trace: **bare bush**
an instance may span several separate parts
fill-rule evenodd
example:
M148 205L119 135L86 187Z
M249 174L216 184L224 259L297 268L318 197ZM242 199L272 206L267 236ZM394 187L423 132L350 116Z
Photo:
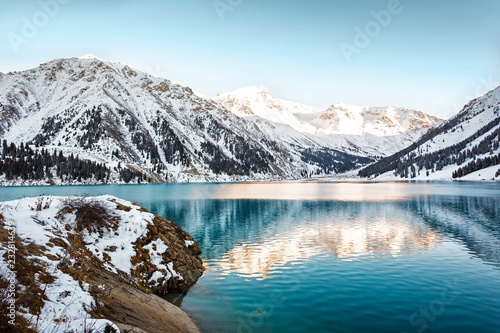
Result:
M116 219L102 203L97 200L91 198L77 197L75 198L68 198L63 201L63 206L59 211L56 217L60 219L67 214L74 213L76 217L76 227L77 231L82 231L86 229L90 232L101 232L105 229L110 229L115 223Z
M43 195L41 195L36 199L35 204L36 204L35 207L29 206L31 210L39 212L43 210L44 209L49 209L53 199L52 197L46 197Z

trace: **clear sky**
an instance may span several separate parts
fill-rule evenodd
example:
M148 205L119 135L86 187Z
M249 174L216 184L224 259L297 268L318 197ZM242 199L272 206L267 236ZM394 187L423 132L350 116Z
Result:
M359 105L395 105L418 109L442 117L448 117L459 110L464 103L500 85L500 0L400 0L399 5L393 0L298 1L294 0L188 0L181 1L71 0L1 0L0 23L0 72L28 69L48 60L83 55L89 53L110 61L120 61L155 75L178 81L208 96L250 85L265 85L274 96L322 107L338 102ZM382 12L377 22L372 12Z

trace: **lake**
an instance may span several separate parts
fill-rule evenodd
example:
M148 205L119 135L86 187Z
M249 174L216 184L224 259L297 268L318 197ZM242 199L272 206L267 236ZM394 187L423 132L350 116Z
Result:
M0 201L39 195L88 195L109 194L140 203L150 211L175 221L199 242L206 271L195 286L185 295L172 295L169 299L190 314L204 332L500 332L500 182L280 182L274 183L178 184L78 186L27 187L0 187Z

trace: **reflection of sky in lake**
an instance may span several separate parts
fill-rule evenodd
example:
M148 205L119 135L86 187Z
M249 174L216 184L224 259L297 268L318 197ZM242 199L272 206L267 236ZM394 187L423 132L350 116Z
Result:
M172 193L171 199L188 199L192 200L203 199L245 199L268 200L321 200L378 202L385 201L399 201L414 197L436 195L468 195L470 191L479 190L481 196L498 195L494 185L485 186L478 183L468 183L465 187L456 186L459 183L441 182L349 182L275 182L263 183L241 183L203 184L191 187L178 193Z

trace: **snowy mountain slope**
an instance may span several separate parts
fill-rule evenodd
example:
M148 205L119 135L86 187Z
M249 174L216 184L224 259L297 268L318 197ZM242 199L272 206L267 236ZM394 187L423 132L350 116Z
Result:
M407 148L393 155L360 170L359 175L363 177L376 177L380 179L406 178L423 179L500 179L500 86L485 95L470 102L455 116L425 135L419 140Z
M248 87L229 92L219 94L214 99L239 116L255 120L259 118L290 126L294 130L306 136L311 140L319 142L330 147L344 151L364 154L370 156L386 156L396 152L406 147L422 136L429 129L441 123L440 119L418 111L389 106L385 107L360 107L340 103L332 105L325 110L294 102L287 101L271 96L265 88L255 87Z
M0 137L16 144L26 142L49 149L57 149L67 156L72 153L82 158L113 166L121 163L157 181L264 179L300 178L313 174L324 174L344 171L368 163L369 159L340 151L317 140L282 140L272 133L263 130L254 122L231 113L215 101L201 97L189 88L165 79L157 78L123 64L108 62L89 55L84 57L53 60L27 71L4 74L0 75ZM264 128L271 128L273 124L265 121L260 124Z

